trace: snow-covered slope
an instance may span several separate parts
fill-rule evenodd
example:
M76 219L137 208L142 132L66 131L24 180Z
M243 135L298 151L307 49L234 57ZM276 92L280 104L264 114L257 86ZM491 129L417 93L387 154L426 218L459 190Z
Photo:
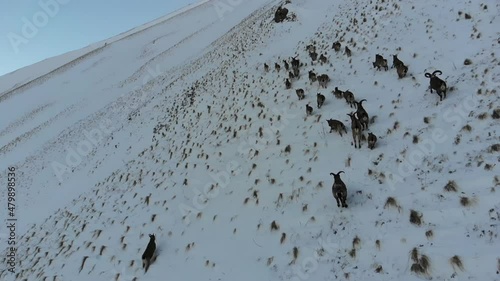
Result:
M464 1L353 1L297 0L285 5L296 19L277 24L271 21L280 2L262 0L254 1L209 1L107 46L103 50L76 62L69 70L49 76L39 84L0 101L0 138L3 176L10 165L16 167L17 257L16 275L10 273L4 261L0 277L9 280L295 280L414 280L431 277L436 280L499 280L498 225L500 218L498 164L499 158L498 118L499 62L499 3L490 0L481 4ZM373 119L368 131L378 136L376 148L354 149L348 113L356 110L332 94L333 88L352 91ZM372 64L376 53L385 56L391 65L394 53L410 68L407 77L398 79L395 69L377 71ZM348 209L338 208L331 192L332 172L340 171L348 189ZM450 90L442 102L428 91L429 80L423 73L441 70ZM141 257L151 232L156 234L158 256L146 274L141 267ZM301 76L286 90L283 60L299 55ZM420 261L424 255L431 261L426 274L416 275L410 253L416 247ZM330 75L327 90L308 80L308 70ZM311 63L305 45L315 44L318 54L327 54L329 63ZM347 134L330 133L326 119L338 119L347 126ZM332 43L338 40L353 51L351 58L332 49ZM316 93L325 94L326 102L319 110L316 106ZM420 225L409 222L413 209L420 218ZM463 270L449 262L456 255L463 264ZM305 89L305 100L298 100L294 90ZM313 105L313 116L306 116L305 104ZM276 61L282 66L280 72L273 69ZM271 66L269 72L263 71L264 62Z

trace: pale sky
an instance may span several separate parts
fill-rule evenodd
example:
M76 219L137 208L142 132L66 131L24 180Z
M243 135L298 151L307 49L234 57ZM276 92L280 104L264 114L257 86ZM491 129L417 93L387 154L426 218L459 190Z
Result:
M0 0L0 76L36 62L74 50L79 49L93 43L113 36L150 21L198 1L199 0Z

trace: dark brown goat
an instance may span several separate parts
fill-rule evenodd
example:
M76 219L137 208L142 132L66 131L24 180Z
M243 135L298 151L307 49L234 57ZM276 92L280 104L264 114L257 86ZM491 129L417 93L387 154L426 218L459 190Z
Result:
M143 267L145 270L146 273L151 263L151 260L153 257L156 249L155 236L154 234L149 234L150 239L148 244L142 256Z
M343 208L347 208L348 206L346 202L347 198L347 189L345 184L340 177L340 174L345 172L342 171L337 172L339 173L330 173L334 178L334 182L332 186L332 192L335 199L339 208L342 206Z
M430 91L435 90L436 92L439 96L441 102L446 96L447 86L445 81L436 76L436 74L440 75L443 73L439 70L435 70L432 74L430 73L425 73L425 77L430 78Z

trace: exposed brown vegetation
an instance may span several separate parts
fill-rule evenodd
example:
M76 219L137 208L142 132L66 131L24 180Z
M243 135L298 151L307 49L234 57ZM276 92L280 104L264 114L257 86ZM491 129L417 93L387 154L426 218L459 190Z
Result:
M414 210L411 210L410 213L410 222L413 224L420 226L422 225L422 217L423 215L418 212Z
M444 190L448 192L456 192L458 191L458 187L455 181L451 180L444 186Z
M464 271L465 269L461 259L458 255L454 255L456 256L451 257L449 261L454 270L457 271L457 269L461 271Z

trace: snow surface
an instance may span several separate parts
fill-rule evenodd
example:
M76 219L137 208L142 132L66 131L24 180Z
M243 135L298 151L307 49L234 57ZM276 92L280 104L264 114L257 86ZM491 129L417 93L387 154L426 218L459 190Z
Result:
M10 274L5 260L0 267L0 280L423 280L500 280L499 197L498 119L493 118L499 99L500 4L495 0L482 1L355 1L295 0L285 5L297 19L277 24L271 21L280 2L265 0L243 1L206 1L111 39L104 48L86 49L58 57L22 70L14 84L30 83L0 97L0 168L3 187L8 166L16 166L17 274ZM376 148L354 149L348 113L355 110L332 94L333 88L352 91L374 120L368 131L378 136ZM338 209L330 189L334 179L328 174L342 170L348 190L348 209ZM410 68L407 77L399 80L394 69L377 71L372 65L376 53L384 56L391 65L394 53ZM443 102L428 90L429 81L423 74L439 69L450 90ZM285 89L284 81L288 76L281 61L297 55L302 62L300 79L292 81L292 89ZM157 258L145 274L140 259L151 232L157 235ZM413 274L410 253L414 248L431 259L428 275ZM327 90L309 82L307 72L313 69L331 77ZM312 43L330 59L327 64L312 63L305 48ZM326 120L332 118L343 121L349 132L343 136L329 130ZM353 51L351 57L331 49L332 43L339 40ZM423 215L421 226L409 221L411 209ZM449 261L456 254L462 259L464 270L452 267ZM319 92L326 96L324 107L317 109L315 96ZM457 184L458 192L447 192L444 188L451 180ZM299 101L294 91L299 87L305 90L307 98ZM7 246L5 226L0 229L1 244ZM313 116L305 115L305 104L314 106ZM389 196L395 199L399 207L385 206ZM2 206L7 206L6 188L1 189ZM1 78L0 89L12 89ZM466 207L459 203L464 196L470 200ZM281 71L274 70L274 62L281 63ZM62 65L70 65L61 71L51 71ZM263 70L263 63L271 65L268 73ZM7 212L1 211L0 219L7 220ZM273 220L280 229L271 230Z

